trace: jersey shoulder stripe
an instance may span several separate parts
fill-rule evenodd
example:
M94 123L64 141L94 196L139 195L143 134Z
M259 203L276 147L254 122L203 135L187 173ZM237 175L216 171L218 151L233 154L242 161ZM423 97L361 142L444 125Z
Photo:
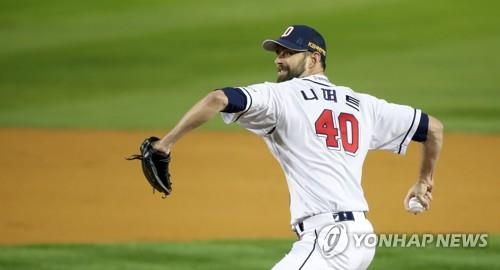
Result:
M252 104L252 98L247 89L246 89L242 87L239 89L241 89L246 93L247 97L247 106L245 110L239 114L237 118L233 121L236 122L251 108Z
M412 122L402 141L399 147L398 154L401 154L402 149L405 142L411 130L412 130L415 123L415 122L417 111L416 109L413 109L414 111Z
M246 97L246 106L243 111L237 112L227 112L221 111L221 115L223 119L223 121L227 124L237 122L243 115L249 111L253 104L253 100L252 97L247 89L243 87L238 87L234 89L239 89Z

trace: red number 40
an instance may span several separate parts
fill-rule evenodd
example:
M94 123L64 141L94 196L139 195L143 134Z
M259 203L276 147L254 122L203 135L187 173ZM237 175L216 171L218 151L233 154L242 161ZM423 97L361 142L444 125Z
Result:
M347 153L355 154L359 147L359 128L358 121L354 115L347 113L339 113L338 120L339 128L336 127L334 119L334 114L331 110L325 109L318 118L315 123L316 134L326 136L326 143L327 147L340 150L339 143L339 129L340 131L340 139L342 142L342 147Z

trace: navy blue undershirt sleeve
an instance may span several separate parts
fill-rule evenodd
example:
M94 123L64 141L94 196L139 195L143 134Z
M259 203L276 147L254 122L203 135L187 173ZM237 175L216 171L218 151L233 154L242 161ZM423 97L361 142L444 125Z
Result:
M413 141L421 142L425 142L427 140L427 136L429 120L428 115L422 112L418 128L417 129L412 138Z
M238 88L227 87L222 89L223 93L224 92L228 99L228 103L226 107L222 110L222 112L231 113L235 113L240 112L245 110L247 103L247 98L243 91L242 90Z

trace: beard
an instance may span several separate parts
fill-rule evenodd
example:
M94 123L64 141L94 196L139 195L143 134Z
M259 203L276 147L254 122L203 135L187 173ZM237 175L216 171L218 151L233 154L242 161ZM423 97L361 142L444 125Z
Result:
M279 72L278 70L277 82L282 82L290 80L294 78L299 78L305 71L306 61L301 61L303 62L299 63L296 67L292 68L289 66L281 66Z

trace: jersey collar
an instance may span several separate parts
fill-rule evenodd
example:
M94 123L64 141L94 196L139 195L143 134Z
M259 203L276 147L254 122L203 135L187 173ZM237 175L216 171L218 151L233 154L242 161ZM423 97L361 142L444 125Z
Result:
M328 78L325 75L321 74L316 74L314 75L310 75L306 77L301 78L301 79L305 79L312 80L322 83L327 83L333 86L334 86L334 84L330 82Z

